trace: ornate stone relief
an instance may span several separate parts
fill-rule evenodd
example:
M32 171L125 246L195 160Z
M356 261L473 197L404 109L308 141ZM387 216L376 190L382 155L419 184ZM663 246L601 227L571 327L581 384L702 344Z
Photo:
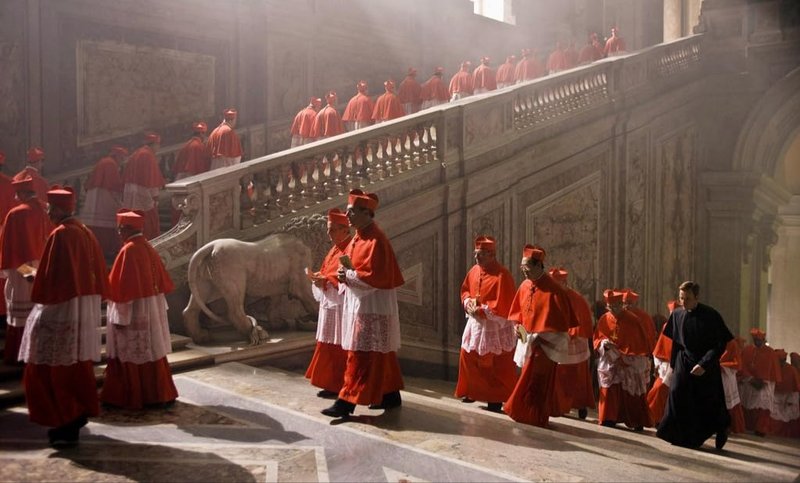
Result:
M404 276L411 275L410 280L406 278L406 283L411 282L412 287L403 287L403 295L398 305L403 337L419 340L430 340L434 338L440 339L440 323L436 312L437 306L438 278L439 243L437 234L433 234L405 248L396 252L400 266L403 271ZM408 302L408 296L414 294L413 304Z
M78 116L78 145L85 145L139 132L155 125L167 125L214 116L215 57L171 49L147 47L127 44L119 42L78 40L76 57Z
M644 264L646 259L647 229L647 193L646 184L648 177L648 140L647 133L643 133L629 140L627 151L628 155L625 170L626 175L625 190L625 226L624 255L622 259L625 263L624 284L641 293L646 289L644 277L645 273Z
M598 271L600 219L600 172L595 172L563 187L527 206L525 211L526 231L526 242L537 244L545 248L547 255L546 265L550 267L564 266L569 272L569 284L591 301L598 292L597 284L599 279ZM561 184L547 179L546 184Z
M656 285L657 300L668 300L675 297L678 284L694 275L694 216L695 182L694 169L696 154L696 129L692 126L659 141L652 179L656 180L654 206L651 219L655 226L654 250L650 255L659 261L651 279Z
M270 56L273 60L269 62L269 87L270 97L267 102L271 109L270 119L277 120L282 119L291 120L298 110L308 104L308 52L305 38L286 36L272 36L274 42L270 49ZM279 37L281 41L276 41Z
M233 218L234 210L233 196L231 190L226 190L209 196L209 233L212 235L228 229L232 229L234 226Z
M505 121L503 114L504 105L496 103L484 109L467 111L465 122L465 145L469 145L477 141L490 138L501 135L503 133Z
M2 73L0 77L0 115L0 144L7 155L9 166L15 153L24 153L26 147L22 133L26 132L25 118L25 105L23 85L24 73L21 43L3 40L0 44L0 59L2 59ZM14 167L21 168L24 160L21 159Z

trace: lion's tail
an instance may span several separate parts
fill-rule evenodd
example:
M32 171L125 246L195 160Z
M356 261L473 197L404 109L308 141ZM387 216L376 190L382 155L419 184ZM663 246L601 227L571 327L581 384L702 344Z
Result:
M221 324L228 324L221 317L211 311L201 297L197 285L197 280L200 274L200 269L215 247L213 242L205 245L191 257L188 268L187 281L192 296L196 301L201 309L208 317Z

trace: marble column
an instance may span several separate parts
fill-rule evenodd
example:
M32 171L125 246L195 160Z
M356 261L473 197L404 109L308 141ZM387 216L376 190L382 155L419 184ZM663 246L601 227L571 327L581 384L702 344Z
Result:
M800 266L800 196L794 195L789 204L780 208L778 219L779 223L777 244L773 248L771 252L770 288L767 322L768 339L773 347L783 348L788 352L800 352L800 270L796 269Z

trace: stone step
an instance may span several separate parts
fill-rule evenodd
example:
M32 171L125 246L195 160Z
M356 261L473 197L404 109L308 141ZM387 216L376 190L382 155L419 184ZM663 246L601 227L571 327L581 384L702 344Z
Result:
M194 345L189 337L176 334L171 334L173 352L167 355L172 372L177 373L195 368L233 361L253 363L262 363L298 355L311 355L315 344L313 332L294 332L282 334L276 334L265 344L257 346L250 346L244 342L239 341L237 334L221 331L224 340L205 346ZM5 408L21 402L24 398L21 382L22 366L7 366L0 363L0 408ZM98 380L98 384L102 383L105 366L105 346L102 350L102 362L95 366L95 372Z

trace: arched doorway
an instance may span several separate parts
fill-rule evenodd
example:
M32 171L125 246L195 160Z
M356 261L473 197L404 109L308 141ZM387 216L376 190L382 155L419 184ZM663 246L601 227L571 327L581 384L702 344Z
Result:
M766 272L766 277L759 277L751 271L748 275L755 282L750 285L751 291L742 290L742 300L749 296L752 305L743 311L739 333L744 334L749 327L760 327L766 329L770 346L800 353L800 259L800 89L800 67L791 72L768 90L748 117L740 134L736 148L733 168L737 171L760 175L768 180L777 196L772 199L781 201L775 205L775 213L753 231L760 237L760 243L752 248L751 257L763 258L761 270ZM754 204L758 203L756 190Z

